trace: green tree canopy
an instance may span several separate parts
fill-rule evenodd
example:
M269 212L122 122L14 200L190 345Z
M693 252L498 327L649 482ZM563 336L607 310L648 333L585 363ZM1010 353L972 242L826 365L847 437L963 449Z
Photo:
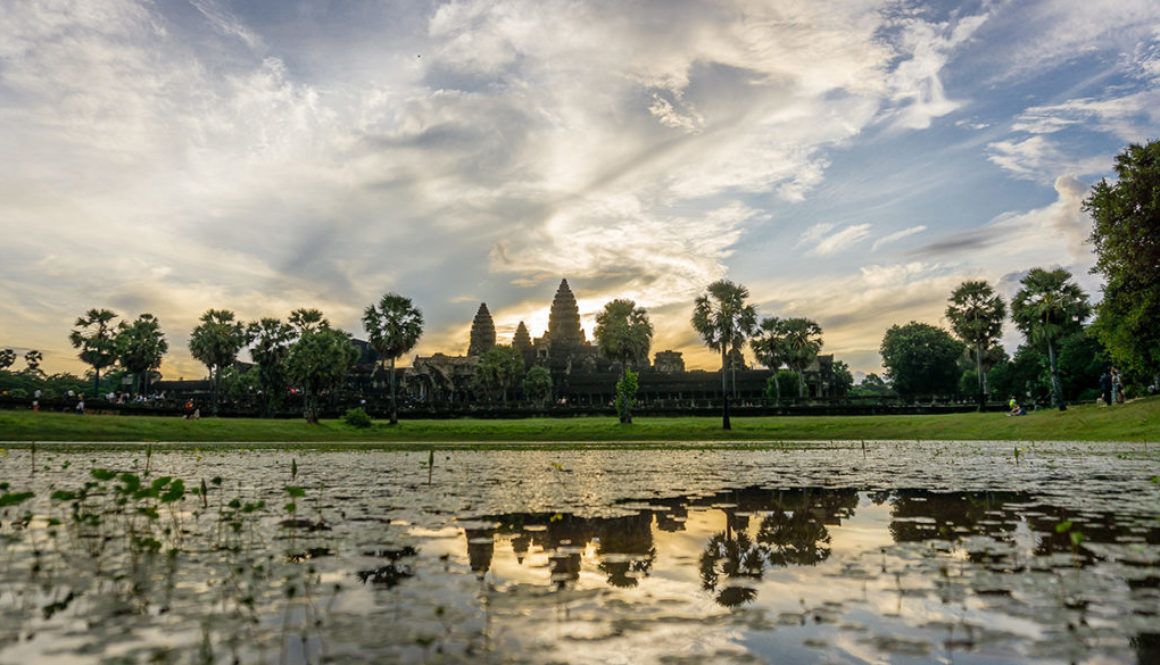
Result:
M727 280L720 280L709 285L705 293L695 300L692 325L709 348L721 353L722 367L723 429L732 429L729 421L726 371L729 366L727 355L731 349L741 347L757 326L757 315L754 307L746 303L749 293L747 288Z
M498 394L506 404L508 391L517 385L524 376L524 365L522 355L516 348L504 345L496 345L480 356L472 377L472 385L475 390L493 399Z
M787 353L786 360L788 366L798 374L799 398L804 396L804 370L814 361L823 345L822 330L819 324L812 320L805 318L790 318L782 321L781 326Z
M266 317L257 321L249 323L247 327L247 340L251 343L250 354L257 367L257 377L259 389L262 394L262 410L264 415L270 415L278 409L289 382L288 371L286 365L291 345L299 336L299 330L292 325L272 317Z
M394 426L398 423L396 389L396 360L415 346L422 333L423 319L421 311L413 305L411 299L389 292L382 297L377 305L370 305L364 310L363 323L369 337L369 344L379 355L383 362L389 362L390 392L391 409L390 424Z
M234 363L238 352L247 342L246 328L242 322L236 320L233 311L209 309L200 318L200 324L192 330L189 341L189 350L194 358L205 365L211 374L213 382L212 412L217 416L219 409L219 393L222 370Z
M653 334L653 327L644 309L636 306L635 301L624 299L616 299L605 304L603 310L596 315L596 327L594 332L601 354L620 363L622 367L622 380L616 385L627 387L635 384L626 380L631 363L647 360ZM632 423L631 408L634 400L618 394L617 404L624 404L618 411L621 423Z
M1115 170L1118 180L1113 183L1103 180L1095 185L1084 203L1084 209L1092 215L1094 223L1091 239L1098 260L1092 271L1103 274L1106 279L1094 329L1116 362L1138 378L1149 376L1160 384L1160 307L1160 140L1143 144L1131 144L1116 157Z
M297 340L290 348L286 360L286 369L289 379L303 390L305 420L310 423L317 423L319 415L318 399L322 394L340 387L346 376L357 360L359 354L347 332L331 327L320 317L312 325L302 330Z
M976 365L979 409L983 409L987 392L986 373L984 369L984 356L1001 334L1002 324L1006 317L1006 305L986 281L965 281L952 292L945 314L956 337L966 344Z
M116 360L117 352L113 329L113 321L119 316L110 310L93 308L74 322L75 328L70 334L69 339L74 348L80 349L78 356L84 362L94 368L94 396L98 395L101 369L112 365Z
M535 366L528 369L521 384L521 388L526 399L536 402L542 406L544 401L551 396L552 386L551 374L546 368L539 366Z
M17 355L14 350L10 348L0 349L0 370L4 370L11 366L15 362Z
M958 361L964 351L964 345L955 339L946 331L931 325L912 321L904 326L893 325L885 334L880 349L884 367L895 391L901 396L911 399L921 396L952 395L956 393L959 376Z
M117 355L121 366L134 375L138 393L146 390L149 372L160 367L161 360L168 349L168 344L157 320L152 314L144 313L131 323L122 321L119 325L116 340Z
M1052 404L1061 410L1065 409L1060 381L1057 357L1058 343L1062 338L1080 331L1084 320L1090 315L1091 309L1086 295L1078 285L1070 281L1072 275L1064 269L1047 270L1034 267L1021 281L1022 287L1012 302L1012 318L1029 343L1047 349L1052 389Z

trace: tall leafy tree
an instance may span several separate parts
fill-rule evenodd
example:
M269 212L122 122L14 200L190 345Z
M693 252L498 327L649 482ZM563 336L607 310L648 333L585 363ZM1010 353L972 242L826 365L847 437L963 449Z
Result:
M995 294L991 286L985 281L965 281L952 292L945 314L951 325L952 332L971 349L976 365L978 389L977 397L979 410L983 411L988 387L984 365L984 354L1000 336L1002 324L1006 317L1006 307L1001 297Z
M885 334L880 349L884 367L895 391L901 396L910 399L925 395L950 395L956 392L960 374L958 362L964 351L964 345L955 339L946 331L931 325L912 321L904 326L893 325Z
M17 356L14 350L9 348L4 349L0 349L0 370L4 370L11 366L15 361Z
M398 421L396 390L396 360L415 346L422 333L423 319L421 311L413 305L411 299L388 291L381 299L377 305L370 305L365 309L363 319L364 326L368 333L370 346L379 354L381 360L389 363L390 399L391 406L390 425L396 425Z
M1033 268L1021 282L1022 287L1012 302L1012 318L1029 343L1047 348L1052 389L1052 405L1062 410L1066 409L1063 399L1057 356L1058 343L1062 338L1080 331L1084 320L1090 315L1091 311L1087 296L1077 284L1070 281L1072 275L1064 269L1048 270Z
M804 318L790 318L781 322L787 351L787 365L797 373L798 377L799 398L803 398L805 390L804 383L804 370L814 361L823 345L822 330L819 324L812 320Z
M596 325L594 332L599 350L601 354L620 363L622 370L622 386L628 386L630 382L625 381L632 363L647 359L654 330L645 310L637 306L634 301L626 299L616 299L605 304L603 310L596 315ZM618 403L624 404L620 411L620 422L627 424L632 423L631 406L631 399L618 393Z
M265 317L257 321L249 323L247 327L247 340L251 343L250 354L257 367L259 388L262 393L262 414L268 416L277 410L288 384L287 361L291 345L299 337L299 331L293 326L274 317Z
M168 344L160 327L159 321L151 314L144 313L131 323L122 321L119 325L116 340L117 355L121 366L134 375L137 393L147 390L148 372L159 367L164 354L168 352Z
M33 349L28 351L24 354L24 358L26 365L25 372L34 376L42 377L44 372L39 368L43 358L43 354L38 350Z
M783 320L778 317L765 317L761 320L756 336L749 342L758 362L774 372L774 376L771 382L775 390L776 402L780 403L781 397L780 382L775 379L779 369L789 359L789 352L783 327Z
M1160 326L1155 325L1160 319L1160 139L1143 145L1131 144L1115 158L1115 170L1118 180L1113 183L1103 180L1095 185L1084 203L1084 209L1092 215L1094 221L1091 239L1097 258L1093 271L1104 275L1106 282L1094 327L1097 334L1117 363L1138 377L1149 376L1160 385Z
M327 321L320 316L311 325L301 330L297 340L290 348L286 360L286 371L289 378L303 390L304 406L304 417L308 423L317 423L319 418L319 399L322 394L339 387L358 358L358 350L352 343L350 335L344 331L330 327Z
M114 336L113 321L119 316L110 310L93 308L83 316L78 318L75 323L76 328L70 334L69 339L74 348L80 349L79 358L94 368L94 395L98 395L101 369L110 366L116 361L117 353Z
M209 309L200 318L201 323L190 332L189 349L194 358L205 365L211 374L213 387L212 402L212 409L215 416L219 413L219 393L223 369L233 364L240 349L245 346L247 339L246 326L240 321L235 320L235 315L232 311Z
M522 354L514 347L503 345L495 345L480 356L472 377L472 385L478 391L492 397L498 393L506 405L508 391L517 385L524 375L524 366Z
M739 347L752 334L758 324L755 307L746 303L749 293L745 287L727 280L720 280L709 285L705 293L695 300L692 325L709 348L721 353L722 369L723 429L731 429L728 407L727 378L728 360L727 355L732 348Z
M552 382L550 373L545 367L535 366L528 369L521 383L521 387L525 397L529 400L537 403L542 407L545 400L551 395Z

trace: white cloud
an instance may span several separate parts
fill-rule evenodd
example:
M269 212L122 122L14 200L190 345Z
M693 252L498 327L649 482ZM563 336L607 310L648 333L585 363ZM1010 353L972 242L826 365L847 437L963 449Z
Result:
M814 246L806 252L807 255L823 257L832 255L847 249L865 240L870 234L870 224L859 224L848 226L827 236L821 237Z
M1083 157L1072 157L1064 153L1053 140L1042 134L1035 134L1022 140L1002 140L988 144L988 160L1012 173L1018 178L1037 181L1047 184L1054 182L1059 173L1070 173L1082 175L1102 172L1108 168L1111 162L1107 156Z
M882 246L902 239L921 232L928 228L924 225L919 225L885 235L874 242L871 248L871 252L875 252Z

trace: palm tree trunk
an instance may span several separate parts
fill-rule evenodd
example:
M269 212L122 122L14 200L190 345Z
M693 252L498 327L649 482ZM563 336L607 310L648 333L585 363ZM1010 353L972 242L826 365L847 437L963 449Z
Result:
M390 372L389 376L390 392L390 416L389 425L397 425L398 421L396 394L396 375L395 360L392 356L390 359Z
M95 374L94 384L93 399L99 398L99 390L100 368L99 366L94 366Z
M800 368L797 371L799 382L799 399L804 399L805 394L804 377L804 370Z
M779 373L779 369L775 367L773 371L773 376L775 391L776 398L776 402L775 406L780 406L781 397L780 388Z
M213 401L212 408L212 413L215 417L218 416L219 411L218 400L220 380L221 371L221 367L216 367L213 373L212 400Z
M1063 400L1061 384L1058 373L1057 359L1052 342L1048 339L1048 347L1052 388L1052 394L1053 406L1057 406L1060 411L1067 410Z
M983 373L981 353L982 353L982 347L980 342L976 342L976 361L978 389L979 390L977 398L978 404L978 411L983 412L985 405L984 373Z
M722 360L722 371L721 369L722 385L723 415L723 430L731 430L729 411L729 400L727 382L727 355L726 346L723 342L721 346Z

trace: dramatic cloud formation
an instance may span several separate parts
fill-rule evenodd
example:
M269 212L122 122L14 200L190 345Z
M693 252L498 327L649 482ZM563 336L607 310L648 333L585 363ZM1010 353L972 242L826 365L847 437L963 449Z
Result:
M0 163L0 346L43 349L47 369L82 369L65 340L72 320L89 307L110 307L128 319L146 310L160 317L172 345L163 373L172 378L204 374L184 350L189 330L208 307L229 308L246 320L313 306L359 336L361 309L389 289L408 295L424 310L429 325L416 353L462 352L470 319L480 300L488 302L503 340L521 319L541 335L557 281L569 277L590 331L592 314L613 297L631 297L649 309L658 330L654 348L682 349L693 366L713 366L688 324L692 300L709 282L727 276L747 284L767 314L813 315L826 327L826 347L864 371L877 368L876 345L888 324L916 318L938 323L948 290L968 275L996 281L1042 263L1083 270L1091 261L1081 203L1089 183L1108 173L1114 153L1157 126L1160 9L1150 2L981 2L947 8L895 0L842 2L477 0L321 6L307 2L12 0L0 25L0 150L13 157Z

